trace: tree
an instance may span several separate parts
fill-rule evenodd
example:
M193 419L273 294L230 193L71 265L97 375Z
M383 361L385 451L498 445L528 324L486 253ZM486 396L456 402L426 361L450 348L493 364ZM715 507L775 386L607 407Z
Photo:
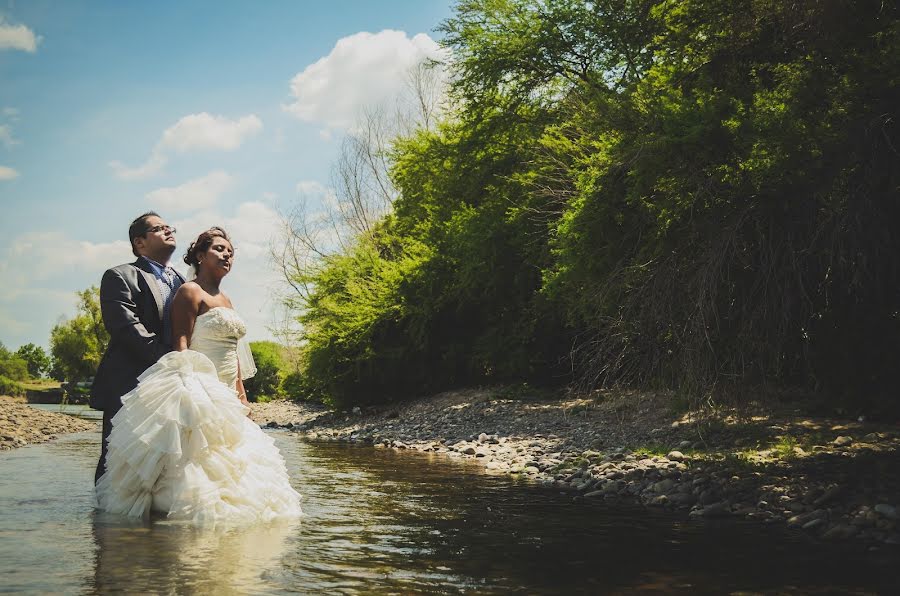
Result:
M16 356L24 360L27 364L28 373L35 378L40 378L50 370L51 364L50 359L43 348L32 343L28 343L20 347L16 352Z
M103 324L99 298L99 287L94 286L83 291L77 292L78 299L77 314L74 318L56 325L51 332L51 352L53 359L53 368L52 373L57 379L70 381L88 378L94 375L109 341L109 336Z

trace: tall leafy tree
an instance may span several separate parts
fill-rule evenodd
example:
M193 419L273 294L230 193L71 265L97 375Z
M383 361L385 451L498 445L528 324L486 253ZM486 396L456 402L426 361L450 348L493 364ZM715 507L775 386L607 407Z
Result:
M50 359L43 348L32 343L28 343L20 347L16 352L16 356L20 358L26 362L29 375L35 378L39 378L49 372L51 365Z
M103 324L99 298L99 287L93 286L85 290L77 292L78 302L76 316L52 328L50 342L53 361L53 374L62 380L80 380L94 375L109 341L109 336Z

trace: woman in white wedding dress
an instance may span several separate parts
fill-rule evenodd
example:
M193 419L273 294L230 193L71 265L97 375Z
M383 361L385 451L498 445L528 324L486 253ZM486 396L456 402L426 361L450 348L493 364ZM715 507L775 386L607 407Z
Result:
M96 493L100 509L133 517L147 517L152 510L164 513L169 517L203 523L240 520L263 520L300 515L299 494L291 487L284 462L272 439L250 420L243 381L255 373L244 324L219 286L232 267L234 252L230 240L221 228L212 228L199 236L189 249L184 261L196 269L196 278L180 286L171 304L173 349L140 376L138 386L122 398L123 406L112 420L113 428L109 438L106 471L97 482Z

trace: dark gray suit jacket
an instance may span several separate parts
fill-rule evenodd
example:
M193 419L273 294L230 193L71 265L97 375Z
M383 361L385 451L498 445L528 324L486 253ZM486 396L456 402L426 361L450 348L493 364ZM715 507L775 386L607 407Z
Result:
M103 276L100 289L101 310L104 324L110 335L108 347L101 361L92 386L90 404L93 409L117 411L121 406L121 397L137 385L137 377L172 348L162 340L163 299L149 263L140 258L133 263L120 265L106 271Z

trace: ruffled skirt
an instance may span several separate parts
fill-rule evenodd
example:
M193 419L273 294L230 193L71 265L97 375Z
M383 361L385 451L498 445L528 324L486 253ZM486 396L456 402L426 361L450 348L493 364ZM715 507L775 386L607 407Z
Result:
M301 515L299 494L291 487L284 461L272 439L247 417L247 409L239 401L234 390L221 382L211 361L198 351L169 352L140 376L138 386L122 398L123 406L112 420L113 428L109 437L106 470L97 483L96 492L99 509L132 517L148 517L151 511L165 512L169 518L184 519L204 524L222 521L261 521Z

